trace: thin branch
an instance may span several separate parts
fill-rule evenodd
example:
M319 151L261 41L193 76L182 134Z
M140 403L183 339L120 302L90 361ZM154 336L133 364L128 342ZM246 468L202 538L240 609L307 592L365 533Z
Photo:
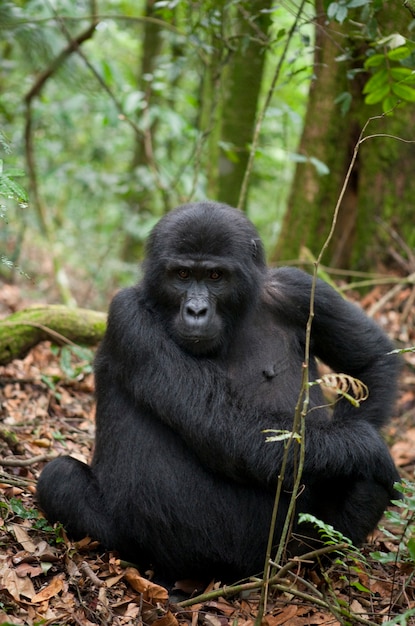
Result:
M79 45L76 45L74 50L80 57L86 66L97 80L99 84L114 104L119 114L119 119L127 123L132 129L137 137L144 138L148 159L148 166L154 177L155 183L162 196L164 205L167 211L170 207L169 189L164 183L154 158L151 142L151 136L148 132L144 131L125 113L122 105L105 81L89 60ZM72 36L64 21L51 4L50 7L53 12L63 34L67 38L69 42L72 42Z
M45 325L40 323L36 323L28 321L8 321L6 320L1 322L1 326L10 327L20 327L25 326L39 329L46 333L47 335L56 340L60 343L75 346L80 345L71 340L60 333Z
M414 285L415 277L415 272L405 279L403 279L385 294L376 302L371 306L367 313L370 317L371 316L375 315L377 311L381 309L387 302L395 297L395 296L401 289L403 284L410 284Z
M38 215L41 229L51 249L53 250L53 232L47 218L47 212L39 192L39 187L37 177L35 154L33 138L33 122L32 107L34 99L39 96L48 80L53 76L71 54L76 50L78 50L80 45L92 37L98 22L95 19L88 27L75 38L70 40L67 46L56 56L47 69L42 72L31 88L24 97L24 102L26 106L25 137L25 153L28 171L29 183L34 205ZM71 305L75 303L64 276L57 256L53 253L52 258L54 267L54 271L58 287L64 302Z
M0 460L0 465L4 466L13 467L26 467L34 465L41 462L46 462L57 458L57 455L53 453L45 453L47 454L42 454L29 458L22 459L7 457Z
M70 40L65 48L57 55L48 68L41 73L34 84L24 97L24 101L27 103L33 100L37 96L39 95L47 81L63 64L71 54L78 50L80 45L92 37L95 31L98 21L93 21L86 30L81 33L75 38Z
M0 482L7 484L11 486L14 486L22 488L26 488L35 485L36 481L33 479L29 479L10 475L6 472L0 471Z
M229 586L225 586L178 603L179 607L185 608L201 602L205 602L220 597L225 597L235 595L242 592L262 588L265 584L264 580L260 579L255 579L250 582ZM313 550L299 557L294 558L284 565L272 579L270 579L269 584L273 585L277 583L290 571L301 563L335 552L341 551L349 547L347 543L339 543Z
M81 572L85 575L91 580L93 584L99 587L106 587L106 585L105 581L99 578L94 572L90 566L85 560L81 564L80 568Z

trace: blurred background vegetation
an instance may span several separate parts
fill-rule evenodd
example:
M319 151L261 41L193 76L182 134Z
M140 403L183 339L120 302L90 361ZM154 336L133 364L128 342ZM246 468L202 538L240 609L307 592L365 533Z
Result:
M278 3L266 0L0 0L0 195L0 279L20 282L33 298L105 309L109 298L119 287L137 280L146 237L161 215L182 202L207 198L227 202L246 211L261 232L271 263L306 262L316 257L330 229L333 213L353 155L356 159L339 212L333 240L323 260L331 268L364 275L395 270L406 276L414 272L415 122L415 22L411 2L371 0L284 0Z

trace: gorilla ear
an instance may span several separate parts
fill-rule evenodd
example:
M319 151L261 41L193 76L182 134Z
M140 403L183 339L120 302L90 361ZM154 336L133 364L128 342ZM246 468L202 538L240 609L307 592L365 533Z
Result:
M260 238L251 239L251 251L252 257L257 264L264 264L265 260L264 258L264 254L262 242Z

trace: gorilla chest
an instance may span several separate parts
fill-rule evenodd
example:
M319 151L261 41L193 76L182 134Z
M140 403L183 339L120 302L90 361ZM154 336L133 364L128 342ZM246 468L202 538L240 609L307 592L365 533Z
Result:
M274 320L267 320L263 318L239 330L232 345L227 364L227 372L231 386L235 393L248 402L267 407L277 408L276 401L286 404L284 398L295 398L300 388L304 349L295 333L289 328L277 326Z

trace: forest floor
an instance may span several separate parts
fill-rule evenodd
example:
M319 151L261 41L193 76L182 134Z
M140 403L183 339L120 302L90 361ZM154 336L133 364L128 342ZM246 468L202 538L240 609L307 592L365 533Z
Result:
M69 541L61 528L51 528L37 510L35 498L36 480L46 461L56 455L70 454L84 461L90 460L94 434L93 374L87 353L76 354L68 348L56 349L42 342L22 360L16 360L0 369L0 625L17 624L32 626L39 624L88 626L94 624L174 626L178 624L217 626L253 626L258 611L259 588L228 596L220 588L220 581L213 581L208 589L197 589L201 592L220 590L183 606L177 603L177 592L171 597L166 590L148 581L144 572L139 573L132 565L121 562L116 553L106 552L89 539L75 544ZM325 569L307 569L300 561L279 580L279 584L270 590L262 625L267 626L297 626L353 624L415 624L415 538L409 534L415 530L415 498L413 484L403 505L395 508L395 520L385 519L364 547ZM413 482L415 462L415 353L408 352L404 356L399 395L392 421L384 434L403 478ZM369 292L360 303L402 348L415 345L415 288L408 286L393 288L382 286ZM25 305L17 287L0 283L0 318ZM178 591L190 591L198 585L193 581L180 581ZM388 556L382 558L372 554L379 551Z

